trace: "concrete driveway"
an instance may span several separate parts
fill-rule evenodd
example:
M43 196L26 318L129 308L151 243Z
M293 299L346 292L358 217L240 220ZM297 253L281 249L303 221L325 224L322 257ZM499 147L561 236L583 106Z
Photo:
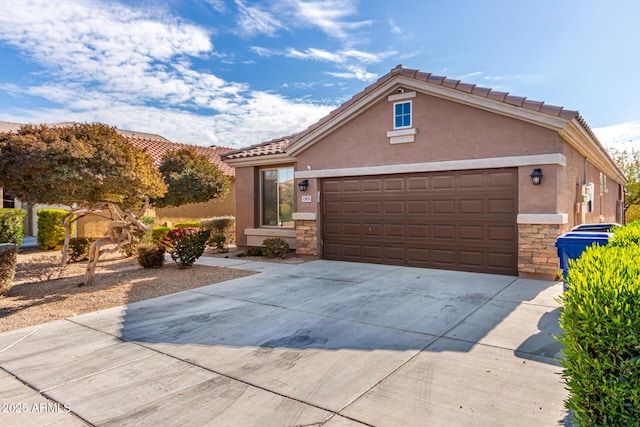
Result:
M0 425L115 425L164 426L168 425L263 426L325 425L330 426L465 426L537 426L564 425L567 414L562 402L567 396L556 360L562 347L550 335L558 333L559 308L554 298L561 293L561 284L504 276L320 260L294 265L201 257L198 263L261 271L260 274L30 328L0 334Z

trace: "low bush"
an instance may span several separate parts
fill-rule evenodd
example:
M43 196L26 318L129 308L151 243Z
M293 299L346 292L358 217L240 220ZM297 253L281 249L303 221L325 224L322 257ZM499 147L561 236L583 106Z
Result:
M618 246L595 246L587 249L578 260L570 261L570 267L566 280L568 289L559 299L563 306L560 322L563 332L558 339L565 347L563 359L561 363L564 368L563 377L569 391L569 397L565 405L574 412L574 420L581 426L612 425L640 425L640 317L638 311L640 300L640 245L621 243L634 240L635 231L624 230L617 239ZM622 231L617 229L615 237Z
M37 236L37 242L39 247L44 250L60 249L62 246L65 234L65 230L62 224L63 217L67 215L68 211L67 210L46 208L37 210L38 219L37 224L38 229ZM75 224L72 224L72 234L75 227Z
M229 251L228 250L226 246L226 237L222 234L212 234L207 244L214 247L217 251L221 253L225 253Z
M25 215L25 211L21 209L5 208L0 209L0 243L13 243L19 247L22 243L24 238L24 229L23 220Z
M195 262L204 252L209 237L210 231L202 228L178 228L168 232L162 241L162 245L168 249L172 259L178 264L180 268L184 268L191 267Z
M235 243L235 217L231 216L220 216L222 217L217 217L202 219L200 220L201 226L207 229L212 230L212 233L217 234L221 234L225 236L227 243Z
M160 244L166 235L171 229L172 228L166 227L153 227L151 231L151 240L153 243Z
M17 265L17 273L20 277L25 278L30 282L47 281L60 278L64 271L64 267L61 266L60 260L60 256L56 255L40 255L42 256L33 257Z
M263 251L262 247L250 247L246 249L246 251L241 253L236 256L240 257L262 257L263 255Z
M83 261L88 259L89 249L91 242L90 238L83 237L78 238L71 238L69 242L69 248L68 257L70 262L76 262Z
M200 221L185 221L187 222L182 222L176 223L173 227L174 229L183 228L198 228L202 227Z
M140 220L141 222L149 226L150 228L154 226L157 218L149 216L144 216L140 218Z
M139 264L144 268L159 268L163 266L164 260L165 248L162 246L154 244L140 244L137 249L137 259Z
M15 272L17 261L18 245L11 243L7 243L5 244L0 244L0 296L4 296L10 291Z
M280 238L270 238L264 240L262 246L262 252L263 256L270 258L277 258L275 257L285 258L290 249L289 244L284 240Z

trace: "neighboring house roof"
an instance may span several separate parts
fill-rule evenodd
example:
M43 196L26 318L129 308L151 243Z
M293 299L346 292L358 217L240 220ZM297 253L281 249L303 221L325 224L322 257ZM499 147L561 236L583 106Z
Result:
M219 168L226 176L235 177L235 170L236 169L221 161L221 155L234 149L230 148L217 146L206 147L172 142L161 137L158 139L147 137L143 137L138 135L152 135L128 131L123 131L116 129L121 134L135 147L145 150L149 156L153 159L156 166L160 165L163 155L167 152L185 148L192 148L199 154L204 155L208 160Z
M483 98L513 107L542 114L546 116L556 117L565 121L575 119L587 134L597 142L597 139L590 128L577 111L566 109L564 107L552 105L539 101L530 100L525 97L511 95L507 92L502 92L453 79L428 73L415 69L409 69L399 65L372 84L305 130L292 136L276 139L260 144L230 152L222 156L223 160L229 160L263 156L268 155L289 153L293 155L298 151L297 143L312 133L360 103L372 93L391 81L403 78L416 82L424 83L440 92L440 87L450 91L458 92L462 95L470 95L475 98Z
M228 177L235 177L235 170L236 169L221 161L221 154L234 150L231 148L216 146L206 147L173 142L159 135L135 131L123 130L115 128L116 131L123 136L134 146L146 151L149 156L153 159L155 165L159 166L162 160L163 155L167 152L184 148L192 148L199 154L206 156L208 160L216 166ZM0 132L17 132L24 124L0 121ZM77 123L71 122L61 122L54 125L61 127L68 126L72 126Z
M18 131L23 124L10 122L0 121L0 132L13 132Z

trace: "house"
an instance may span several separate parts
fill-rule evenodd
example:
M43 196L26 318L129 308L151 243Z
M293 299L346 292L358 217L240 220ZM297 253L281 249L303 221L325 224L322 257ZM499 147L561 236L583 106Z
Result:
M578 223L623 222L624 177L578 112L404 67L398 66L315 124L297 134L222 154L223 161L236 168L236 214L237 242L240 247L259 245L265 237L285 238L299 255L325 259L389 264L547 278L555 277L559 267L554 240Z
M153 160L156 166L160 166L163 156L166 152L186 148L193 148L197 153L205 156L225 174L230 180L230 191L227 197L223 199L214 199L205 203L195 203L177 207L156 209L151 212L156 218L156 223L172 225L180 222L197 221L202 218L221 216L235 215L235 188L234 181L235 173L234 168L221 161L220 155L233 149L216 146L207 147L184 144L173 142L159 135L126 130L116 129L116 131L126 138L132 145L146 151ZM25 235L37 235L37 210L46 207L66 208L62 206L52 206L38 205L30 207L1 189L0 192L3 197L3 207L9 207L24 208L27 212L25 219ZM96 237L103 236L107 229L109 221L103 216L97 215L89 215L78 220L76 234L80 237ZM23 124L0 121L0 132L16 132ZM56 126L72 126L71 122L56 123Z

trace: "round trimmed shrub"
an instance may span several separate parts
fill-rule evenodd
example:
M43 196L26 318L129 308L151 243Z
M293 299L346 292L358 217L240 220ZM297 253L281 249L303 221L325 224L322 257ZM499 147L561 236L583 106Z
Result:
M49 250L61 248L64 240L65 232L64 226L62 224L62 220L69 212L65 210L59 209L44 208L37 211L38 220L37 224L38 228L37 237L37 242L39 247L44 250ZM74 228L75 224L72 224L72 235Z
M12 243L18 246L22 244L24 237L24 229L23 220L25 215L25 211L21 209L7 208L2 208L0 211L0 243Z
M165 248L161 246L154 244L140 244L137 249L137 259L139 264L144 268L159 268L163 266L165 258L164 257L165 252Z

